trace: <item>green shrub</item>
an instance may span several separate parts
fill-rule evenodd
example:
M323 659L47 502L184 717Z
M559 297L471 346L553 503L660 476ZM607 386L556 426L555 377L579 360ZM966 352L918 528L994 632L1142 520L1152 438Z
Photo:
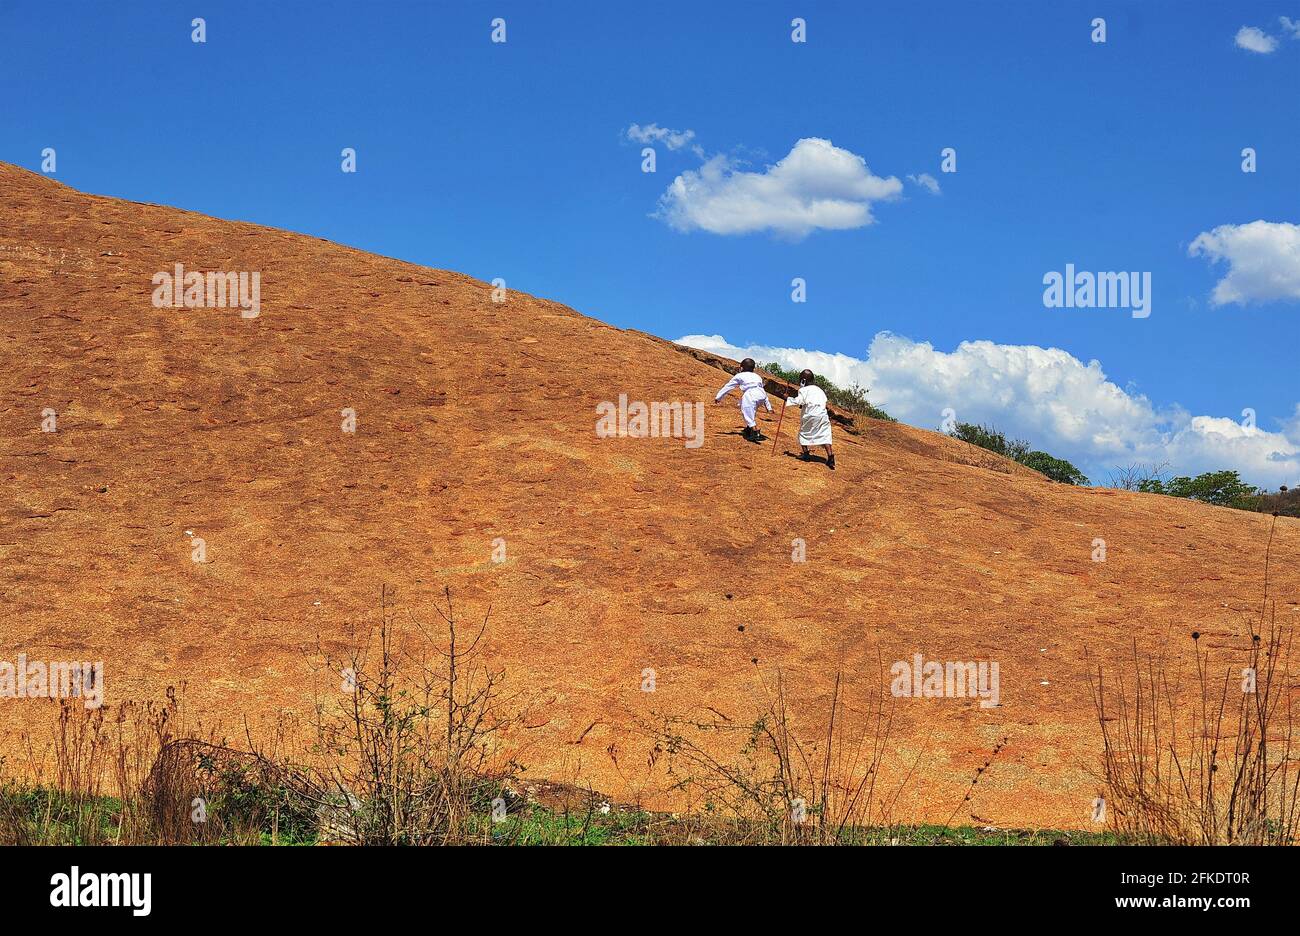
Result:
M1248 510L1255 509L1261 493L1258 489L1242 481L1236 471L1222 470L1214 472L1207 472L1192 478L1183 476L1164 482L1157 478L1144 480L1138 486L1139 491L1186 498L1209 504Z
M847 389L838 387L821 375L814 375L814 383L825 392L830 403L845 411L875 419L892 422L898 421L881 409L870 403L867 398L867 389L854 385ZM776 363L758 365L760 369L797 386L799 379L799 370L787 369Z
M949 434L953 437L1019 462L1029 453L1029 444L1022 440L1008 439L1005 434L993 427L981 424L957 423L955 427Z
M1083 473L1069 462L1040 451L1031 451L1018 461L1022 464L1045 475L1051 480L1070 485L1087 485L1089 480Z
M948 435L1008 458L1036 471L1056 482L1073 485L1085 485L1089 483L1087 476L1069 462L1041 451L1031 450L1028 442L1016 439L1010 439L1002 432L994 427L982 424L958 423Z

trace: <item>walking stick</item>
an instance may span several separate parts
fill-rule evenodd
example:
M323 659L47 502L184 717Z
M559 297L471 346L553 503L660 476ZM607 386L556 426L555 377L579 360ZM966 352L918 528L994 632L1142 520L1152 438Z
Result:
M775 454L786 403L786 399L783 397L782 405L778 420L778 424L774 433L772 454Z

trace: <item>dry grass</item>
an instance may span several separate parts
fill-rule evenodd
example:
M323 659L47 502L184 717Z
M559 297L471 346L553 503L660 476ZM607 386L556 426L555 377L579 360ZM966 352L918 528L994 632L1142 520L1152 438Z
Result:
M450 591L445 591L446 610L435 608L446 630L445 642L436 641L421 622L410 616L404 631L385 593L381 598L381 621L372 643L357 653L335 674L352 686L341 714L330 715L328 706L318 703L314 725L317 757L299 768L328 838L352 844L446 844L464 841L476 826L472 819L488 811L518 767L497 742L518 716L506 713L509 701L502 693L503 674L480 663L479 654L491 609L468 637L459 630Z
M885 692L883 675L869 696L863 730L849 735L845 728L842 679L837 675L822 734L802 738L792 722L785 676L779 671L757 718L737 722L714 710L706 717L661 716L638 727L653 740L652 762L665 757L672 790L686 795L693 811L709 820L708 839L747 844L831 844L893 839L896 824L893 811L912 771L886 769L896 700Z
M502 674L479 663L478 654L488 617L466 639L459 628L449 591L446 609L435 609L445 628L446 640L437 640L412 616L400 626L387 589L382 592L379 623L347 660L330 666L338 681L332 695L319 699L309 725L283 718L269 739L256 743L249 732L238 746L184 725L176 692L169 690L166 706L123 704L111 720L104 712L64 703L51 740L43 745L24 735L24 768L0 783L0 844L158 844L249 843L448 844L482 838L482 822L515 766L495 742L513 718L503 715Z
M799 732L784 674L777 670L753 718L659 716L638 726L652 741L651 767L663 760L672 786L690 802L685 815L668 817L609 805L597 793L570 788L549 803L530 794L506 743L519 699L503 692L504 675L479 659L491 609L471 628L460 622L449 591L434 628L394 607L387 588L381 592L378 620L343 660L327 661L330 681L307 722L284 720L257 744L249 731L238 745L185 722L182 694L169 691L165 705L122 705L112 715L66 703L47 742L24 738L20 779L0 780L0 844L517 844L631 842L825 845L970 840L949 824L921 829L900 825L895 810L915 768L892 757L895 704L883 675L852 713L837 675L819 731ZM1292 753L1291 631L1279 626L1268 590L1266 550L1265 591L1248 649L1211 654L1194 634L1191 673L1186 680L1167 658L1132 654L1128 674L1109 681L1099 665L1088 672L1103 738L1103 768L1108 827L1120 840L1148 844L1278 844L1295 842L1300 778ZM1004 738L977 772L957 813L1001 749ZM1254 692L1241 692L1241 669L1255 671Z
M1292 844L1296 842L1300 777L1293 750L1295 681L1290 672L1293 630L1277 623L1275 603L1267 590L1272 541L1272 528L1265 554L1264 591L1258 616L1249 623L1249 647L1214 653L1203 645L1200 633L1192 632L1191 674L1163 655L1140 655L1135 644L1125 672L1108 682L1100 664L1088 674L1103 740L1103 777L1106 824L1125 840L1145 844Z

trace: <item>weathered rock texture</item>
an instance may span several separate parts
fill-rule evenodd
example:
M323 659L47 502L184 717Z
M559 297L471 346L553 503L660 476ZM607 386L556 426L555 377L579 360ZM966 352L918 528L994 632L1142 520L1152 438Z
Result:
M282 711L307 712L323 690L318 645L336 653L375 617L381 583L427 623L445 585L469 619L492 609L486 652L529 708L511 739L532 776L589 784L617 799L675 803L664 764L634 725L659 713L716 712L745 723L766 707L781 671L796 724L813 743L821 736L834 675L843 673L848 732L868 728L867 708L895 660L998 661L1002 705L987 710L972 699L897 699L888 760L915 771L899 804L902 818L947 819L999 738L1009 738L956 820L1086 827L1100 749L1082 651L1113 661L1138 648L1182 650L1194 629L1210 647L1245 649L1260 600L1270 518L1162 497L1062 486L930 431L868 421L857 436L837 427L837 472L743 442L735 403L710 405L726 375L700 357L517 291L497 305L487 283L279 230L81 193L13 166L0 166L0 658L105 660L108 705L153 698L184 681L188 718L261 732ZM151 276L180 262L188 270L261 271L261 316L245 320L236 309L155 309ZM707 401L705 443L695 450L672 438L598 438L596 405L623 395L634 401ZM1296 622L1300 522L1278 520L1271 573L1281 621ZM0 699L0 728L12 733L54 721L53 702ZM207 562L194 563L190 532L205 541ZM342 409L356 409L356 434L341 432ZM45 409L57 412L57 433L40 430ZM807 564L792 563L793 540L805 541ZM641 692L643 669L656 671L656 692ZM1095 538L1106 540L1106 562L1093 562ZM495 539L505 540L506 562L491 561ZM781 433L790 448L793 409Z

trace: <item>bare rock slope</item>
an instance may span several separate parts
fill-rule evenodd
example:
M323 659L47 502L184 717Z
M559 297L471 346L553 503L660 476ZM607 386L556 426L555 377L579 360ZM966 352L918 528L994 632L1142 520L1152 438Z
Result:
M529 706L512 739L531 776L589 784L619 799L672 804L671 779L636 724L666 714L711 710L743 724L769 704L779 671L800 729L819 737L837 672L842 674L847 731L870 730L870 709L896 660L998 661L1000 706L956 699L894 699L889 758L913 772L899 807L909 817L1008 824L1084 826L1096 789L1099 737L1084 675L1084 649L1112 661L1139 647L1180 646L1195 629L1210 646L1244 649L1260 596L1270 518L1167 498L1059 485L928 431L873 421L837 435L837 472L741 441L735 404L710 405L725 376L708 361L646 335L616 329L554 302L514 292L494 304L489 284L283 231L81 193L18 168L0 164L0 658L104 660L107 703L154 698L183 681L190 715L259 731L282 711L309 711L319 690L319 647L340 648L375 615L381 583L392 586L403 609L428 609L449 585L460 610L476 619L492 607L486 650ZM260 271L261 315L220 308L154 308L152 276L181 262L187 270ZM709 401L702 446L671 438L598 438L596 406L625 394L632 401ZM1280 519L1273 539L1272 586L1284 624L1296 622L1300 522ZM12 733L54 719L52 702L0 699L0 727ZM972 776L1002 738L1007 742L964 805ZM345 408L356 411L356 433L340 431ZM41 431L44 410L57 413L57 432ZM193 538L205 541L206 562L192 562ZM646 668L655 671L655 693L641 691ZM1106 561L1092 559L1097 538L1106 540ZM504 540L505 562L492 562L495 541ZM792 562L800 539L808 561Z

